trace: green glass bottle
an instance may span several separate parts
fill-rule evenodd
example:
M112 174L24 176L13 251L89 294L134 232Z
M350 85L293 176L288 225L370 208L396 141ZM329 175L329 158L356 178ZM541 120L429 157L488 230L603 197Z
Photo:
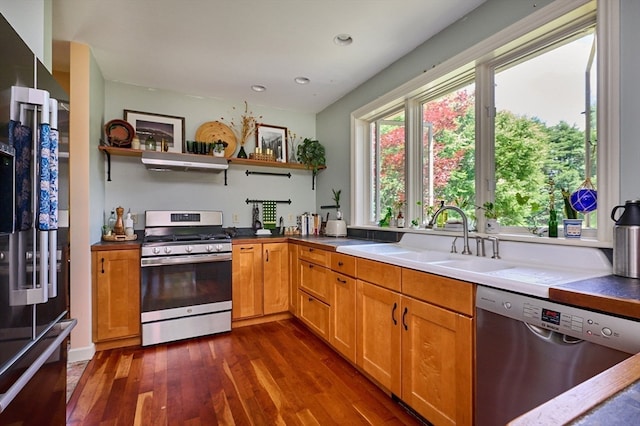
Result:
M549 214L548 231L548 236L551 238L557 238L558 236L558 229L557 214L555 210L556 209L552 209Z

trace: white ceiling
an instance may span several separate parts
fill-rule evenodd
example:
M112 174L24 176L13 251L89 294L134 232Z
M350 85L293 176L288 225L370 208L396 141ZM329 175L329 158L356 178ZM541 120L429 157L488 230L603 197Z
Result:
M108 0L54 0L53 4L53 39L60 41L75 41L89 44L105 79L198 96L247 101L252 104L310 113L319 112L485 1L481 0ZM348 46L337 46L332 39L342 33L350 34L355 42ZM303 76L312 80L308 85L295 84L294 77ZM255 83L268 89L260 93L250 90Z

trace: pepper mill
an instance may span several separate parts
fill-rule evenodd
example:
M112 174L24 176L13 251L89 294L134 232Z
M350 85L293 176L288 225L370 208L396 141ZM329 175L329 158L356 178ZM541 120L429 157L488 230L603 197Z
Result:
M125 235L125 230L123 220L123 216L124 208L119 206L116 210L117 217L116 222L114 228L114 233L117 235Z

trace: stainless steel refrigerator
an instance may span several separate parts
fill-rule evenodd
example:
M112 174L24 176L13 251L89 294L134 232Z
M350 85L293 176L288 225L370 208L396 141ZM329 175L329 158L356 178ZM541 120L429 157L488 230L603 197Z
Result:
M69 334L75 323L68 315L69 264L68 253L68 220L64 213L68 211L68 148L68 96L4 18L0 16L0 424L43 425L65 425L67 344Z

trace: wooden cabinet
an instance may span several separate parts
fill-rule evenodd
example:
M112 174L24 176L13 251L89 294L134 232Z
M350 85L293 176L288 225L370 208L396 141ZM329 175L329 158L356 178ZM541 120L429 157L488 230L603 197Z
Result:
M330 297L330 344L350 361L356 363L356 298L355 257L336 253L331 253L331 263L330 284L331 288Z
M140 251L138 247L130 249L100 250L92 251L92 263L93 287L92 291L93 305L93 340L99 350L136 344L140 344L141 319L140 314Z
M287 242L277 243L234 244L232 250L233 261L232 272L232 320L238 320L284 312L288 311L289 301L289 263L288 246Z
M263 273L262 244L233 244L232 251L232 320L244 319L263 315Z
M289 307L289 253L288 243L284 242L282 243L268 243L262 244L263 272L263 281L264 285L263 298L264 303L262 312L266 315L277 313L286 312Z
M408 297L402 297L402 400L432 423L439 425L472 425L473 413L472 381L473 375L473 322L472 318Z
M472 424L473 408L473 302L475 291L473 284L408 269L357 259L357 327L356 364L384 388L399 397L433 424L453 425L458 424ZM361 279L363 275L378 282L374 284ZM389 288L402 288L402 293L394 291Z
M401 395L401 331L400 327L401 311L401 294L358 279L357 284L357 343L356 364L366 372L382 386L396 395Z

